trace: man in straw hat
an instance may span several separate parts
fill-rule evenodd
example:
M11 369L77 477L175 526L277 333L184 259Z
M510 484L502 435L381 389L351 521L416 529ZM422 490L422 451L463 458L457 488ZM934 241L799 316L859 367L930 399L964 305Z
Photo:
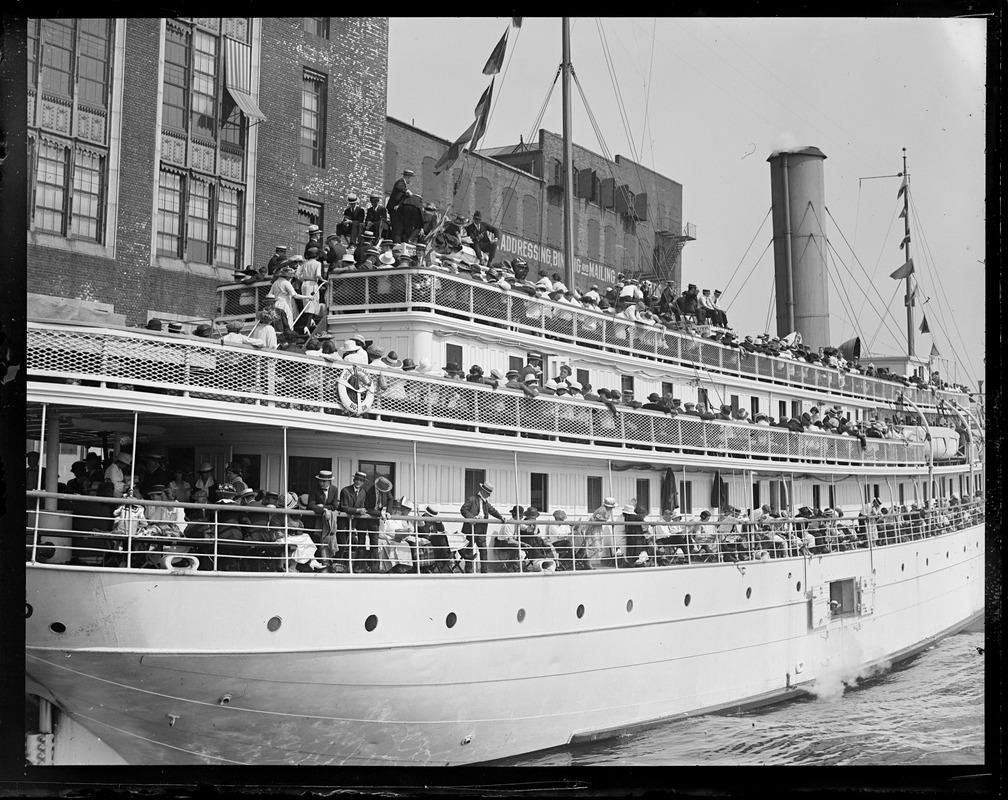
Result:
M487 520L491 516L497 519L502 523L505 521L502 514L488 501L494 490L492 483L484 481L479 484L476 493L470 496L460 509L462 516L469 520ZM468 537L470 546L478 549L480 556L480 573L487 573L487 550L486 540L487 522L466 522L463 526L462 533Z
M104 479L112 483L114 491L114 497L123 497L127 486L132 484L132 455L127 452L121 452L115 456L113 461L105 470L104 475Z
M402 242L404 237L403 224L400 207L405 199L413 194L409 187L410 182L414 175L413 170L405 169L401 178L395 182L386 205L391 223L393 242Z
M354 546L354 560L359 559L360 531L366 530L366 497L365 484L367 480L367 474L360 470L354 473L351 485L341 488L338 500L338 509L344 516L337 518L337 559L344 564L349 564L351 541Z
M378 553L379 533L382 522L386 520L395 507L396 503L393 493L394 487L392 482L387 476L378 476L372 486L367 490L364 501L366 517L362 526L367 531L368 547L368 553L361 553L366 571L375 572L379 571Z
M308 531L314 541L319 544L336 531L336 512L338 508L339 495L336 489L332 484L333 474L331 470L321 469L315 477L314 482L308 492L308 509L314 512L315 516Z
M388 209L380 201L382 195L378 192L370 192L369 197L369 205L365 213L364 230L372 233L378 242L390 232L391 228Z

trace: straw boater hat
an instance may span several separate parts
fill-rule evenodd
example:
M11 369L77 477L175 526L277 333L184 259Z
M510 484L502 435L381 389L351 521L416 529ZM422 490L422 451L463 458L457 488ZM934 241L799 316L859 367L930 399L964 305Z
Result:
M616 507L617 503L616 499L610 496L603 499L603 506L607 508L612 508Z
M391 266L395 263L396 259L394 255L390 252L386 251L379 256L379 262L382 264Z
M318 474L314 477L318 480L323 480L332 481L333 477L333 474L331 470L320 470Z
M283 508L296 508L298 504L298 496L293 492L286 492L283 499Z
M132 465L132 455L129 453L121 452L116 458L115 460L127 465Z
M393 490L393 484L386 476L380 476L375 482L375 487L378 491L389 492Z
M480 491L484 491L488 494L492 494L494 490L494 486L490 482L484 481L479 484L478 488Z

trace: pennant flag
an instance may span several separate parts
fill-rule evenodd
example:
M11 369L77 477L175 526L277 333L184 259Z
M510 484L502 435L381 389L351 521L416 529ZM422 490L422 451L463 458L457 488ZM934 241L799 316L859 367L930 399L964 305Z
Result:
M492 52L482 71L484 75L494 75L499 72L502 67L507 38L507 29L501 39Z
M900 249L904 249L904 248L910 241L910 235L906 234L900 245Z
M477 124L475 120L470 126L445 152L435 165L433 171L435 175L439 175L450 167L459 157L463 148L471 139Z
M898 268L890 274L890 277L896 279L903 279L905 278L914 272L914 267L912 259L908 259L903 266Z
M512 23L515 28L520 28L522 23L522 17L512 17Z
M924 316L920 328L920 332L923 334L929 333L930 331L927 321L926 316Z
M908 185L907 179L908 178L904 177L897 195L898 198L902 196L907 189Z
M940 354L935 344L933 342L932 347L930 352L929 361L939 356Z
M908 307L915 305L915 299L918 293L918 287L915 285L907 296L905 294L904 305Z
M484 134L486 129L491 104L493 85L493 78L490 84L484 92L476 106L474 112L476 116L476 127L472 137L470 149L475 150L478 142Z
M906 216L907 210L905 206L901 211L899 215L899 218L905 218Z

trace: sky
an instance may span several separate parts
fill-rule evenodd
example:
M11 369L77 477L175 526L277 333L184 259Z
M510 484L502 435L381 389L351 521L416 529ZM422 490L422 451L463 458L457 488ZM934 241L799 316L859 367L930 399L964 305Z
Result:
M571 18L571 63L608 151L636 160L683 185L683 222L696 224L697 238L684 247L682 281L724 290L731 325L743 335L775 330L770 301L773 276L769 155L779 148L814 146L823 151L829 249L831 338L835 344L860 334L863 352L894 354L907 352L904 283L888 276L904 262L899 176L903 168L902 148L906 148L911 198L911 253L924 304L915 308L915 353L926 356L934 343L945 362L935 367L971 387L984 378L986 22L982 19L689 18ZM389 31L388 114L451 141L472 123L472 110L489 81L481 69L506 28L509 32L505 65L495 84L496 99L481 149L537 138L534 125L561 60L561 18L525 18L520 28L511 27L511 18L392 18ZM575 85L572 108L573 141L597 153L603 150ZM558 81L540 127L561 133L561 93ZM922 309L932 333L919 332Z

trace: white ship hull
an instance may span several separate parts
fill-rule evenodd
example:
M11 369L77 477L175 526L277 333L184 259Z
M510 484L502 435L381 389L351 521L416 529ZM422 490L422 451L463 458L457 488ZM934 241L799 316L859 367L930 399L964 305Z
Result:
M889 664L983 617L984 601L984 529L982 525L932 538L826 556L637 570L456 576L191 574L35 565L27 567L26 690L49 700L132 764L457 764L492 760L631 730L646 723L785 699L819 681L849 679ZM814 598L830 581L874 578L874 593L860 596L857 612L823 620ZM273 633L267 627L274 616L282 622ZM59 635L49 628L56 621L66 627ZM378 622L370 632L365 623L372 614Z

